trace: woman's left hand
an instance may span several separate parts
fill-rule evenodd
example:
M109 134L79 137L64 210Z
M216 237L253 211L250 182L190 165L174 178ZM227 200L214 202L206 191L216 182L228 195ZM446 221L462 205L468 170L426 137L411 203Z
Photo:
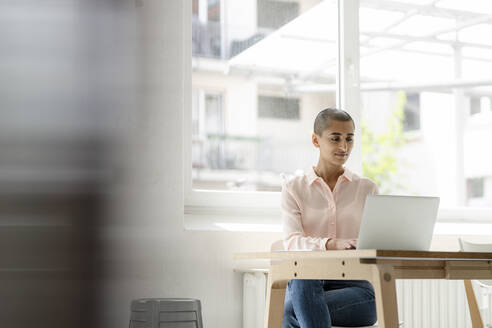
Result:
M353 240L349 240L348 245L347 244L346 249L356 249L357 247L357 239L351 239Z

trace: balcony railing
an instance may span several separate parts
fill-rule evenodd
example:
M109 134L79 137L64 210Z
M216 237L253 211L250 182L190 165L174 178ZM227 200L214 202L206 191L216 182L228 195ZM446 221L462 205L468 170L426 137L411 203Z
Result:
M244 39L237 39L225 40L224 45L223 44L223 37L220 22L210 21L206 23L203 23L199 21L198 17L194 16L192 22L192 53L194 57L201 57L217 59L228 59L236 55L245 50L264 38L271 30L262 29L248 37ZM227 49L226 51L223 46Z
M230 189L279 191L281 184L280 172L290 174L300 169L304 169L314 162L316 153L310 145L296 140L276 140L270 137L264 137L233 135L210 134L203 138L195 137L192 144L193 182L194 188L201 189L213 189L217 190Z

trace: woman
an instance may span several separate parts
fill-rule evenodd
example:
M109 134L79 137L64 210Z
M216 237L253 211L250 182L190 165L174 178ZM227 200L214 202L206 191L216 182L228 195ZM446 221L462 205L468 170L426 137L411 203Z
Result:
M328 108L320 112L315 119L312 143L320 152L318 164L307 171L304 175L295 177L283 183L281 202L284 236L284 250L336 250L355 249L366 196L377 193L377 185L368 179L361 178L344 167L353 147L355 125L349 114L342 110ZM373 287L368 281L345 280L297 280L289 281L287 286L282 327L319 328L329 328L333 325L340 326L360 326L373 325L376 321L376 309Z

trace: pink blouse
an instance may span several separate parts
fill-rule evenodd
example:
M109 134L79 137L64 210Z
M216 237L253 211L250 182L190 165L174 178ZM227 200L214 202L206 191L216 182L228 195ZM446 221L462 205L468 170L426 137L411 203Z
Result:
M314 169L310 168L305 174L289 179L284 179L281 196L281 204L285 250L326 250L325 246L327 241L332 238L357 239L359 232L365 200L367 195L378 193L377 185L369 179L362 178L345 168L345 172L338 178L333 193L323 179L315 174Z

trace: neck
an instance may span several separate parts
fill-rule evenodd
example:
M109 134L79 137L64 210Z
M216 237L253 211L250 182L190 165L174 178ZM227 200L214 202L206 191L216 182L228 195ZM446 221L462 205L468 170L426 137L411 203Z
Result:
M324 181L328 183L333 181L337 181L340 175L344 174L344 170L343 166L339 166L328 164L322 163L324 162L319 161L315 169L316 174L321 177Z

